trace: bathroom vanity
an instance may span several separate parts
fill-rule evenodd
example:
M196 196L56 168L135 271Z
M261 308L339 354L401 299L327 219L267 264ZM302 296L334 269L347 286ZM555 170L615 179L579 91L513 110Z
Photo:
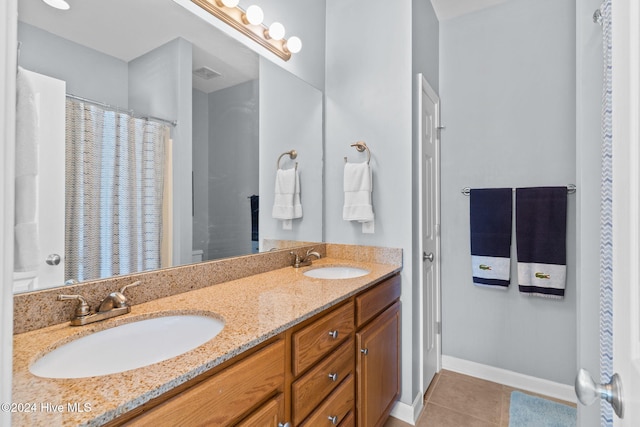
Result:
M400 330L401 254L390 264L366 261L326 245L322 252L323 258L304 268L285 267L132 306L130 314L91 325L73 328L66 323L15 335L14 370L14 398L16 402L50 402L68 407L69 403L88 403L92 410L86 412L70 411L54 414L41 411L13 414L14 426L49 425L209 426L215 425L264 426L360 426L375 427L383 425L399 393L400 379L399 366ZM136 320L180 313L216 316L225 322L224 328L215 338L193 350L163 362L107 376L72 379L41 378L29 373L29 367L38 357L63 343L105 328ZM369 271L368 275L346 279L320 279L306 276L304 271L328 266L356 267Z

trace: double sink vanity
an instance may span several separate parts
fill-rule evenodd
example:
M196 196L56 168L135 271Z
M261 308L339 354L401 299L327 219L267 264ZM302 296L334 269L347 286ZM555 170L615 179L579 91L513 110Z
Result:
M310 265L293 268L289 251L259 254L139 274L16 296L15 308L13 426L131 425L201 426L226 425L253 426L382 426L399 394L399 331L401 250L344 245L322 244L313 246L321 257ZM139 280L141 284L124 292L130 313L80 326L69 326L75 314L78 301L56 301L58 294L83 295L90 306L97 306L100 298ZM297 248L303 254L312 248Z

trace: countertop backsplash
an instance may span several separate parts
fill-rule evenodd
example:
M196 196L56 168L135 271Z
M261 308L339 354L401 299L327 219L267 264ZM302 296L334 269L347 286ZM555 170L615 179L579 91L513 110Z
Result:
M204 262L96 280L73 285L14 295L14 335L66 322L71 319L77 303L73 301L56 301L58 294L81 294L92 308L110 293L124 286L140 279L141 285L127 290L127 298L132 306L158 299L290 266L292 262L291 250L301 254L312 248L324 257L366 262L402 265L402 249L337 244L313 243L305 246Z

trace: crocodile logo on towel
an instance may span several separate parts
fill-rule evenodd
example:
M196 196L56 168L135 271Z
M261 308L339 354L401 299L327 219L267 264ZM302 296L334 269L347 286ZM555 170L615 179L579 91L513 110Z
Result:
M550 279L550 275L548 274L543 273L539 272L536 272L535 275L536 278L543 279Z
M489 266L484 264L480 264L479 266L480 270L492 270L491 266Z

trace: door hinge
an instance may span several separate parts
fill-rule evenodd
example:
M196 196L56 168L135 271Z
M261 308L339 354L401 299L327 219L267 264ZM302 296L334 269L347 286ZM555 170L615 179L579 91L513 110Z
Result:
M443 334L442 333L442 324L439 320L437 323L436 321L436 333L439 335Z

